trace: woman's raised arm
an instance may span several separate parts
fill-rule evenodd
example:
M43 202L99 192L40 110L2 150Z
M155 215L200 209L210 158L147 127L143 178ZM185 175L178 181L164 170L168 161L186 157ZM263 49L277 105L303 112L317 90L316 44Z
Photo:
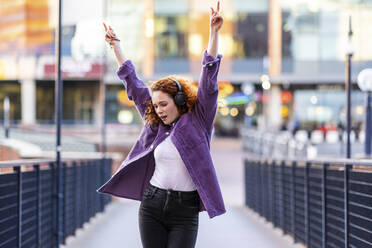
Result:
M108 42L114 51L119 68L117 72L118 77L122 80L125 87L127 91L128 98L134 102L142 118L145 116L148 105L147 103L151 98L149 91L145 83L138 78L136 74L134 65L131 61L126 59L121 49L120 45L120 41L117 37L112 28L104 23L104 27L106 32L105 37L106 42Z
M111 26L107 26L104 22L103 24L105 29L106 35L105 33L105 38L106 42L110 44L111 47L113 48L118 65L119 66L120 66L127 60L124 55L121 49L120 45L120 41L117 37L114 31Z
M218 56L217 55L218 43L218 35L219 31L222 26L223 22L223 19L221 15L220 17L220 3L218 0L216 10L214 10L212 6L211 9L210 26L209 41L207 51L208 54L214 57Z
M204 52L202 62L202 68L197 95L198 96L198 100L195 106L195 112L200 118L198 119L202 120L202 123L210 133L213 127L213 123L217 108L218 89L217 78L218 73L221 59L223 56L217 53L218 41L218 33L223 23L223 19L220 15L220 4L218 0L216 10L211 7L211 15L209 27L210 27L210 32L208 48Z

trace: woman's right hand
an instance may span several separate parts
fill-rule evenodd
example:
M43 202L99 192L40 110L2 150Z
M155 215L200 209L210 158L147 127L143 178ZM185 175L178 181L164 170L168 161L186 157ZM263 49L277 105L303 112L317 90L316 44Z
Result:
M109 26L107 27L106 23L103 22L103 23L105 30L106 34L105 35L105 40L111 47L119 43L120 40L117 37L114 31L111 26Z
M106 32L105 37L105 41L110 45L114 52L117 60L118 65L121 66L126 60L126 59L120 47L120 41L116 35L114 31L111 27L112 26L107 26L104 22L103 24Z
M222 26L223 22L224 21L222 16L220 14L220 1L218 1L216 10L215 11L213 7L211 7L210 27L210 30L215 33L219 31Z

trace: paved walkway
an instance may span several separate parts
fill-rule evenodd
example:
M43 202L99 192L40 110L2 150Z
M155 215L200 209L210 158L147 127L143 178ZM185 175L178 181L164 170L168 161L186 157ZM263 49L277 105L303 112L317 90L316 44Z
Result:
M298 245L293 245L290 239L281 235L280 231L274 229L261 218L243 205L244 200L243 181L243 169L241 148L241 144L240 140L232 139L214 139L211 148L213 160L215 164L227 209L227 213L210 220L205 211L200 214L200 224L196 248L203 248L209 247L220 248L228 248L232 247L237 248L257 247L264 248L284 248L301 247ZM90 223L87 223L83 229L77 231L77 235L68 239L65 248L112 248L117 247L140 248L141 246L138 228L138 212L139 202L128 200L117 200L108 206L105 213L97 215Z
M276 231L266 224L252 212L246 208L242 207L232 206L227 209L227 213L223 215L210 220L206 213L200 214L200 225L196 248L207 248L211 247L216 248L245 248L249 247L270 248L283 248L298 247L291 244L289 238L283 237L278 230ZM141 248L137 216L139 203L131 201L116 201L108 207L106 212L97 216L91 223L85 225L85 229L77 231L77 236L69 238L66 247L69 248L112 248L116 247Z

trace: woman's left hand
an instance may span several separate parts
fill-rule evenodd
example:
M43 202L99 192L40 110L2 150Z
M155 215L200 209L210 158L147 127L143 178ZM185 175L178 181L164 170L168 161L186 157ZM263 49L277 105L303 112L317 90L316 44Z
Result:
M221 15L220 17L220 1L218 1L216 10L213 9L213 7L211 7L210 27L211 31L214 32L218 32L222 26L223 22L223 19Z

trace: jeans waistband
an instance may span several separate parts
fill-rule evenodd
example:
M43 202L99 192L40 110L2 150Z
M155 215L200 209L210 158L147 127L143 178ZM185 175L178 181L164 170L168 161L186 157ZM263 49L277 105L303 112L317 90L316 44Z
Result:
M197 191L179 191L167 189L162 189L157 187L150 184L149 185L147 189L150 190L152 194L168 195L178 197L184 199L188 199L192 198L197 197L199 196Z

